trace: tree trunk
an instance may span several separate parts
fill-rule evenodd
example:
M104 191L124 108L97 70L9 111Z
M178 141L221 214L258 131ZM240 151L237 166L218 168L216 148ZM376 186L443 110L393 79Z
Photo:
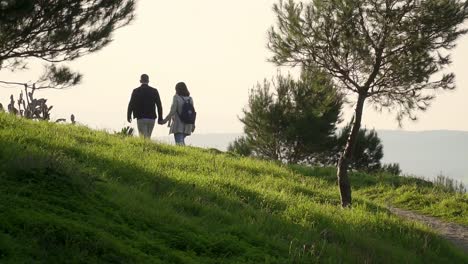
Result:
M351 195L351 188L350 181L348 175L348 166L351 161L352 157L356 144L358 134L360 129L361 123L364 104L366 97L365 95L359 94L358 99L355 110L354 121L353 125L344 150L339 160L337 167L337 178L340 191L341 199L341 203L343 208L350 207L352 202Z

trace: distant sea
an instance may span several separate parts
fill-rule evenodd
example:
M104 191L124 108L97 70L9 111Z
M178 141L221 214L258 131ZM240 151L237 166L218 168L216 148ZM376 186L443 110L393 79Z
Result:
M462 182L468 186L468 131L446 131L448 130L414 132L408 131L378 130L378 134L384 146L384 156L382 160L383 163L399 163L404 174L428 178L431 179L440 174L444 175ZM194 146L206 148L215 148L224 151L227 149L227 145L242 134L194 134L186 139L187 144ZM155 140L173 144L173 137L160 137Z

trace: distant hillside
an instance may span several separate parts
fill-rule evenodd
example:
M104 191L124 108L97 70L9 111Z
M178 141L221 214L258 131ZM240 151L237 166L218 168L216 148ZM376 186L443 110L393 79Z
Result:
M29 121L0 113L0 263L214 263L280 263L468 263L468 257L431 231L428 227L400 219L387 210L381 199L455 221L468 225L468 195L453 194L421 180L387 175L361 175L352 178L354 201L352 210L341 209L333 169L323 168L286 167L272 162L254 160L197 148L168 146L140 139L113 135L79 126Z
M468 132L458 131L434 131L412 132L393 131L384 130L382 131L377 131L384 145L384 162L398 162L405 173L432 178L441 173L452 178L460 180L468 185Z
M384 155L383 162L388 163L395 162L399 163L404 173L431 178L435 177L440 173L468 184L468 132L458 131L430 131L416 132L384 130L379 130L378 134L382 141L384 146ZM201 135L195 134L187 139L190 145L226 150L229 143L242 134L211 134ZM174 141L170 136L158 139L167 142Z

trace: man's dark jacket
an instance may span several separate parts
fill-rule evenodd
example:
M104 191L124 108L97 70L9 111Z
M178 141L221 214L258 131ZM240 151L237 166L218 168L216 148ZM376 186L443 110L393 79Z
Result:
M154 88L146 84L142 84L141 86L133 90L129 104L127 114L127 118L130 119L133 112L133 117L139 119L143 118L150 119L162 118L162 109L160 97L158 91ZM156 105L158 113L156 116Z

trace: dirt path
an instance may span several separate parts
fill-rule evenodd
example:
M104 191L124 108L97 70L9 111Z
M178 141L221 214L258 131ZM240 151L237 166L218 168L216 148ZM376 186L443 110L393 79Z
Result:
M468 254L468 227L463 226L458 224L444 222L434 217L427 216L418 214L414 212L393 207L389 207L390 211L395 214L402 217L424 223L425 224L432 228L442 236L454 244L458 247L463 250Z

